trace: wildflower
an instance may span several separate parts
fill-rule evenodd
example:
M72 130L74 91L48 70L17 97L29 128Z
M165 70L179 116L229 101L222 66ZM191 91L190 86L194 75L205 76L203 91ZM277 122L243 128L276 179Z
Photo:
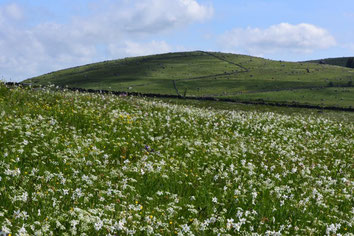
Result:
M98 231L102 228L103 224L104 223L100 220L94 224L94 227L96 231Z

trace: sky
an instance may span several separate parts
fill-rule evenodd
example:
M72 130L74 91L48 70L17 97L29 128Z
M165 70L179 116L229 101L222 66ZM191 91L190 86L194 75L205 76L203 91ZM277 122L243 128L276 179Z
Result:
M112 59L171 52L202 50L244 54L277 60L298 61L333 57L354 56L354 0L348 0L149 0L6 0L0 0L0 80L11 81L19 81L53 71L70 67Z

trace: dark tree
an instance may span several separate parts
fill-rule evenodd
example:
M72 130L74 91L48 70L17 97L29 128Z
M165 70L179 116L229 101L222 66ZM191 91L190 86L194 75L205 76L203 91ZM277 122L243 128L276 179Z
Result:
M350 58L347 60L346 67L353 68L354 68L354 58Z

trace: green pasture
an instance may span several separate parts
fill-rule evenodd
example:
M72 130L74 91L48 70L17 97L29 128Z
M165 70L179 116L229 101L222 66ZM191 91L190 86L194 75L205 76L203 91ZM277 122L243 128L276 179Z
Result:
M252 98L262 99L266 101L281 100L285 102L302 102L314 105L335 105L341 107L353 106L354 93L348 93L340 87L346 87L350 90L353 85L354 69L344 67L313 63L276 61L250 56L223 53L196 51L192 52L172 53L108 61L71 68L47 74L26 80L23 82L44 85L49 84L90 89L103 89L107 90L165 94L193 96L231 97ZM334 88L338 88L336 94L333 95Z

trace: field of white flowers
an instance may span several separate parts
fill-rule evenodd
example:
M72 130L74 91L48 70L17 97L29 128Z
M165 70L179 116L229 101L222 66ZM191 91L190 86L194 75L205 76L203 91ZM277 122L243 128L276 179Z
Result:
M353 191L354 187L354 124L310 116L291 116L269 113L226 111L217 111L163 103L128 97L14 88L10 89L0 84L0 230L15 235L287 235L353 235L354 213Z

